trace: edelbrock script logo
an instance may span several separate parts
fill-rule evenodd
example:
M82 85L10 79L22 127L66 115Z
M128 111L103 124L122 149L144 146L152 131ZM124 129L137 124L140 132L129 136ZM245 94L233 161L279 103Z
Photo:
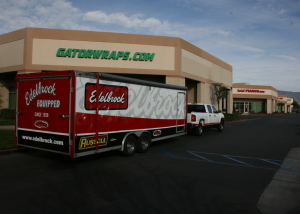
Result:
M98 96L97 98L96 84L92 84L88 83L85 87L85 106L86 110L94 110L98 107L100 109L127 109L128 107L128 88L126 87L121 86L99 85L98 88Z
M98 99L100 103L120 103L124 104L125 103L124 99L124 95L123 93L121 97L114 96L114 92L108 92L104 95L103 91L102 91L99 96L99 99ZM96 90L94 90L91 95L90 100L89 98L90 103L95 103L96 101Z
M56 95L55 93L56 87L55 89L55 84L54 82L52 86L42 86L42 83L40 82L36 84L35 89L32 89L31 87L30 91L25 93L25 95L26 105L29 106L32 101L38 96L41 94L51 94L55 96Z

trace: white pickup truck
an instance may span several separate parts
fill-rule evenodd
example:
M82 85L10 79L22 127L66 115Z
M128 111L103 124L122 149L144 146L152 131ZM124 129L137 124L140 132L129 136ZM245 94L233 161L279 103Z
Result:
M213 106L214 105L199 103L188 103L188 114L187 116L188 130L191 130L194 134L199 136L202 134L204 126L205 127L213 127L217 128L220 132L223 130L224 126L224 115Z

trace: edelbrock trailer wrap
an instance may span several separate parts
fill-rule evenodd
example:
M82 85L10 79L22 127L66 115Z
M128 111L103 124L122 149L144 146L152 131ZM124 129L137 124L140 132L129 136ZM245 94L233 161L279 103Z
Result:
M130 156L137 152L146 152L151 142L181 135L186 134L187 114L186 108L187 100L187 88L133 79L102 73L90 73L78 71L57 71L32 74L17 74L16 139L16 145L56 152L76 157L117 149L122 151L125 156Z

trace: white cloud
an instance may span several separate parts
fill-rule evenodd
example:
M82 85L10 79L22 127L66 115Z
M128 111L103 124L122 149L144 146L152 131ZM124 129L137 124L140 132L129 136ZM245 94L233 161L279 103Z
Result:
M144 19L140 18L144 15L140 14L136 14L129 16L127 16L123 13L118 13L106 14L105 12L101 11L92 11L85 14L84 13L83 20L86 21L92 21L101 24L113 24L121 26L127 28L146 28L153 32L159 33L165 31L172 30L172 25L167 21L161 21L158 19L152 17L150 18Z
M82 25L78 24L78 21L82 16L78 8L73 7L71 2L64 0L10 0L8 1L4 0L0 0L0 33L4 33L15 30L28 27L56 28L68 29L87 30L96 30L96 28Z
M291 71L289 76L294 77L299 74L299 65L300 59L298 39L300 35L299 26L300 21L299 14L299 1L286 1L283 5L281 0L263 0L249 1L227 0L179 0L157 1L154 8L140 8L138 13L134 13L133 1L122 2L121 0L110 2L108 6L102 4L98 1L94 1L93 8L89 8L85 1L69 0L0 0L0 34L27 27L34 27L117 32L132 33L179 37L193 44L232 65L234 70L233 76L240 82L246 82L258 73L261 81L269 81L264 84L277 87L276 77L282 82L282 73L290 69ZM281 89L287 89L292 86L288 81L295 81L291 79L286 81L286 88ZM252 68L246 71L239 71L237 67ZM295 89L300 90L299 84L295 84ZM84 5L84 12L79 5ZM290 53L285 56L281 53ZM280 68L277 73L273 71ZM168 9L164 8L168 3ZM117 13L107 11L118 11ZM152 14L151 16L145 14Z
M260 53L265 52L263 49L251 47L245 46L241 46L240 48L244 50L255 52L259 52Z
M213 28L194 28L187 25L176 23L171 23L167 21L162 21L153 17L145 19L141 18L145 15L141 14L134 14L130 16L127 16L123 13L117 13L107 14L102 11L91 11L84 14L83 19L85 21L91 21L100 24L112 24L127 28L144 28L150 31L151 33L165 35L181 37L192 35L192 36L199 37L213 35L217 35L226 37L230 35L230 32L219 29Z
M283 9L282 8L279 12L280 15L283 14L287 13L287 10Z
M283 55L270 55L275 57L282 58L292 60L298 60L294 57Z

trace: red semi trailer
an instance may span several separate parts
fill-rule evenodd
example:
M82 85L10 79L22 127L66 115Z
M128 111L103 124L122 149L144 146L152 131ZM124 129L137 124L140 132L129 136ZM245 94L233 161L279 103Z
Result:
M187 107L187 88L183 87L151 82L102 73L92 73L70 70L72 71L59 71L23 74L17 74L16 79L17 92L16 121L16 130L15 145L49 151L77 157L113 150L120 150L126 156L130 156L136 152L146 152L151 142L159 140L186 134L187 130Z

